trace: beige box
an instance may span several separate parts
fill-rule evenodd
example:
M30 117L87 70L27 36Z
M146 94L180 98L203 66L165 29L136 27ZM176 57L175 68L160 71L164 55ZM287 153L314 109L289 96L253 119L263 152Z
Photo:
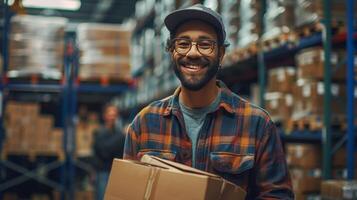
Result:
M306 169L293 168L289 169L291 175L294 193L302 193L306 194L307 193L318 192L320 191L321 181L321 170L319 169L311 169L313 170Z
M322 182L321 187L321 195L323 199L330 200L338 200L353 199L357 199L357 181L355 180L351 181L339 180L327 180Z
M146 155L144 155L141 162L117 159L114 159L104 199L107 200L141 200L143 199L158 200L168 199L173 200L194 200L203 199L207 200L232 199L241 200L245 199L246 193L243 189L231 183L216 175L202 171L177 163Z
M297 167L305 169L312 169L319 168L321 165L321 159L322 155L320 146L319 145L307 144L289 144L285 147L287 147L287 162L289 166Z

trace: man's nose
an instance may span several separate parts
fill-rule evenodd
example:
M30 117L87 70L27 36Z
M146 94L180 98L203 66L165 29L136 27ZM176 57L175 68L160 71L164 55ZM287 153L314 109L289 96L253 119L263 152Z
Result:
M186 56L191 57L196 57L201 56L201 54L198 50L198 48L197 43L193 42L192 41L192 45Z

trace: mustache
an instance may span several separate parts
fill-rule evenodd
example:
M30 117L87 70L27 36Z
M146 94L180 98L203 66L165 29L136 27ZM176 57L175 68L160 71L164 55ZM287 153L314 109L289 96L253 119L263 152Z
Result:
M182 58L184 59L181 59L177 62L181 65L205 65L209 64L209 61L208 60L204 58L194 59Z

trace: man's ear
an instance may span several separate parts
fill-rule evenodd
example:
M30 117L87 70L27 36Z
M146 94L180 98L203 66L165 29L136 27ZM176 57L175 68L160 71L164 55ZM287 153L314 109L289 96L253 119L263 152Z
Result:
M219 49L219 60L221 65L223 60L225 53L225 49L227 49L223 46L222 45Z

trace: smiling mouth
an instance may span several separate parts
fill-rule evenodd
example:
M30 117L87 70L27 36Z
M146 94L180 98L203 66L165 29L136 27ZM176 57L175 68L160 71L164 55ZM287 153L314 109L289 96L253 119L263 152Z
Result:
M206 66L207 65L197 64L184 64L180 66L182 66L182 67L190 71L199 71L205 68Z

